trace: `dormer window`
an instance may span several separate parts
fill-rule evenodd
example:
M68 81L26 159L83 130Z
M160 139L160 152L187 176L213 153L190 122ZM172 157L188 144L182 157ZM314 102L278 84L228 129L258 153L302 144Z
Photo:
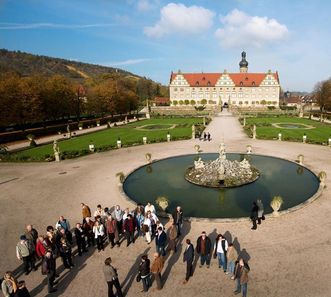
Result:
M203 77L202 80L205 80L207 78Z
M248 81L248 77L246 77L245 80Z
M207 84L209 87L211 83L210 82L209 80L207 83Z
M241 86L243 86L243 82L241 80L240 85Z
M252 85L255 86L255 81L254 82L253 80Z
M196 81L196 86L199 86L199 81Z

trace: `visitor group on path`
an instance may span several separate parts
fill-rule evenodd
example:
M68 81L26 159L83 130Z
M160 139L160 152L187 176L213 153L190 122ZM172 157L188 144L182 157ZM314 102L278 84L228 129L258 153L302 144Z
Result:
M99 253L105 249L105 242L108 241L110 248L119 247L126 241L126 248L141 237L149 246L154 239L155 245L155 251L152 262L146 253L139 257L139 265L136 272L136 280L142 283L142 291L147 292L154 282L157 290L161 290L163 286L162 273L167 257L177 253L181 241L183 221L183 211L179 205L170 218L170 225L167 231L157 216L155 207L149 202L146 206L138 205L132 212L127 208L123 210L117 205L111 209L98 205L93 215L88 205L81 202L82 222L77 222L72 230L68 219L60 216L54 227L50 225L46 227L45 234L41 235L31 224L27 225L24 233L19 236L19 240L16 246L16 257L23 262L23 268L26 275L41 267L41 274L47 277L48 293L52 293L57 291L56 285L61 286L56 279L59 275L56 265L56 258L61 257L64 268L69 270L75 266L73 258L73 249L75 241L78 256L82 256L90 248L96 247ZM199 268L206 266L209 270L212 259L216 259L218 266L230 279L235 281L235 289L234 294L242 293L243 297L247 296L248 275L250 268L247 262L239 255L232 242L229 242L223 234L217 235L214 243L204 230L196 241L195 248L192 241L188 237L182 247L183 253L183 261L186 266L186 273L183 277L183 284L187 284L193 275L194 269L194 260L200 259ZM23 280L17 281L12 271L6 271L1 284L2 293L6 297L30 297L29 292ZM104 260L103 271L108 290L108 296L124 296L116 269L110 256ZM256 222L260 223L264 218L262 201L253 202L251 213L251 219L253 223L253 230L257 228ZM118 258L115 263L120 264Z

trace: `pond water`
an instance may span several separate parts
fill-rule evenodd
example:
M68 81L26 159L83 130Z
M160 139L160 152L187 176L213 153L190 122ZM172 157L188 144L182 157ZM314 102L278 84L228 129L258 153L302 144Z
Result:
M172 213L178 204L182 207L186 217L217 218L236 218L249 216L253 200L261 199L264 205L265 213L271 213L270 200L276 195L282 196L284 201L281 210L295 206L305 201L315 194L319 187L319 181L315 174L293 162L269 156L249 155L234 153L227 153L227 159L240 161L245 158L260 171L261 175L258 180L250 184L234 188L222 189L207 188L189 183L184 177L185 170L192 165L197 156L196 154L167 158L139 168L127 177L123 185L124 191L129 198L138 203L145 205L149 201L155 204L155 199L159 196L165 196L170 200L167 212ZM199 154L203 161L214 160L219 156L215 153Z

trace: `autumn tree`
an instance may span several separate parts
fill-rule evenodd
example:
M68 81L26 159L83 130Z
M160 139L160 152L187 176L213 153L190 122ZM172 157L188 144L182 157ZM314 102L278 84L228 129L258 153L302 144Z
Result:
M320 106L321 113L322 112L324 112L326 110L331 110L331 79L327 79L329 80L322 81L316 84L315 88L314 89L314 94L315 98Z
M43 110L45 115L47 119L56 119L61 118L68 117L75 114L76 110L75 102L76 96L75 91L73 85L70 80L63 76L59 75L54 75L47 80L44 87L42 91L43 103Z

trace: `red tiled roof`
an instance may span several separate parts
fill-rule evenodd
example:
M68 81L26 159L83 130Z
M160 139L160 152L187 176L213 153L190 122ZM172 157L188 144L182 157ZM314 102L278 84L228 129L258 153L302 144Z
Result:
M214 86L220 77L222 75L219 73L184 73L183 75L185 79L186 79L190 86L202 86L200 87Z
M181 73L188 82L191 87L196 86L205 87L209 86L213 87L224 73ZM236 86L242 86L246 87L251 86L259 86L265 77L266 77L267 73L228 73L228 74ZM175 79L178 73L171 73L170 83ZM275 79L279 82L278 72L272 74Z
M301 103L302 101L302 100L301 96L297 96L293 97L290 97L287 99L287 103Z
M160 104L164 103L168 103L170 102L170 98L166 97L155 97L154 100L155 103L162 103Z
M248 87L255 86L259 86L263 80L266 76L266 74L264 73L233 73L229 74L230 77L236 86L241 86Z

